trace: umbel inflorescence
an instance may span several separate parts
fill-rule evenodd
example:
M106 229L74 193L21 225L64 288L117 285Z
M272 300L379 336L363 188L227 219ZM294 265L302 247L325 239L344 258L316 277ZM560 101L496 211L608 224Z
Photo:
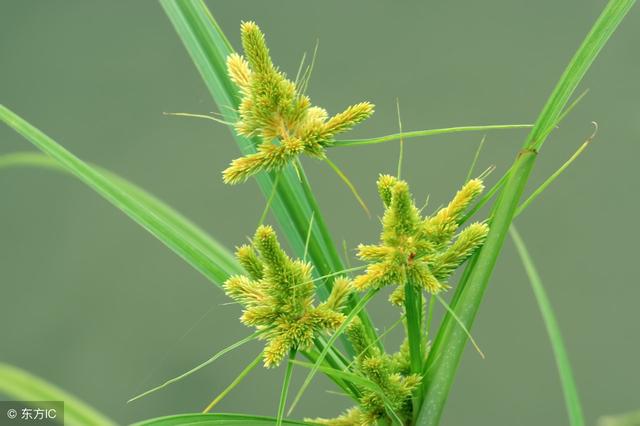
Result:
M379 348L368 343L361 322L356 318L348 327L347 336L354 346L357 354L355 365L356 372L376 384L380 390L362 389L362 395L358 400L359 406L348 409L345 413L334 419L315 418L314 422L332 426L361 426L376 425L377 421L391 415L390 411L404 422L408 422L412 416L412 393L419 384L421 379L420 375L411 373L409 353L407 339L403 342L399 351L393 354L383 353Z
M253 241L253 247L245 244L237 249L236 256L248 274L229 277L224 287L228 295L242 305L244 309L241 320L245 324L266 331L262 336L268 341L263 353L265 367L277 366L291 349L306 348L310 347L314 338L322 332L335 330L343 321L345 317L341 312L344 303L350 292L349 281L343 278L336 279L328 299L316 307L313 303L315 290L311 274L313 269L310 264L301 260L294 260L287 256L278 243L274 230L268 226L260 226L256 232Z
M370 262L365 272L350 281L343 277L336 279L327 301L316 306L314 302L314 288L311 265L305 261L291 259L280 246L274 230L268 226L260 226L256 232L251 245L243 245L237 249L236 255L247 274L230 277L224 285L228 295L243 306L242 322L263 332L260 336L268 341L263 353L265 367L276 367L292 351L309 349L321 334L335 331L346 319L342 310L352 290L378 289L386 285L398 285L389 298L393 304L401 305L404 299L405 284L408 283L420 291L436 294L447 288L446 279L483 243L489 227L482 223L474 223L459 231L464 212L484 189L480 179L470 180L456 193L451 202L430 216L423 217L416 205L406 182L388 175L381 175L378 181L378 191L385 207L380 243L376 245L360 245L358 250L359 258ZM356 354L351 371L376 385L376 389L366 388L359 389L357 406L334 419L315 419L313 422L330 425L375 425L378 420L393 416L409 423L413 413L412 396L422 377L411 370L407 339L397 353L387 354L372 342L357 316L346 327L346 335Z
M420 211L416 206L406 182L388 175L381 175L378 181L379 194L385 207L385 211L382 221L382 231L379 245L367 245L361 244L358 248L358 255L362 260L371 262L365 272L354 280L355 289L362 290L394 284L398 285L390 297L391 303L400 304L404 301L405 282L434 295L446 288L446 280L483 242L488 232L488 225L481 223L473 223L456 235L463 214L472 201L483 191L483 183L478 179L469 180L456 194L451 202L431 216L422 217Z
M272 62L263 34L254 22L243 22L241 28L242 42L246 59L235 53L228 56L227 67L229 75L238 88L242 98L238 111L240 119L234 126L239 134L249 137L257 136L260 142L255 153L233 160L230 165L223 173L224 182L233 184L238 183L259 172L277 170L290 163L302 153L318 158L325 158L325 148L331 145L336 135L349 129L369 117L373 112L373 105L367 102L363 102L350 106L342 112L330 117L325 109L311 105L309 97L302 92L300 83L291 81Z
M404 323L409 331L409 307L417 294L421 302L425 291L433 296L448 288L448 280L455 270L484 243L489 226L477 222L461 229L464 214L472 202L482 193L484 187L480 178L467 181L449 203L428 217L416 205L407 183L393 176L380 175L377 184L384 211L379 244L358 245L358 257L367 263L365 271L351 280L344 277L337 278L327 299L318 305L314 301L315 288L311 264L303 260L290 258L282 249L272 228L260 225L251 244L237 248L236 256L247 273L230 277L224 287L228 295L243 306L241 322L257 329L259 337L267 341L262 356L266 367L277 367L287 355L294 356L299 350L316 362L323 362L319 350L328 351L321 334L344 332L353 356L349 364L339 347L333 346L334 356L345 361L341 368L347 374L360 376L360 381L339 378L349 383L349 391L358 404L335 419L314 419L315 423L339 426L366 426L388 421L411 425L416 388L421 385L423 371L421 365L428 355L428 342L419 334L427 332L420 324L423 308L417 315L419 344L407 338L396 353L386 353L372 330L353 312L346 312L347 301L354 291L367 291L371 298L382 286L395 285L389 300L395 305L403 305L406 296ZM262 33L254 22L244 22L242 26L242 42L246 59L236 54L230 55L227 62L228 72L242 96L235 128L240 135L258 138L257 152L234 160L222 175L226 183L238 183L259 172L278 170L295 161L301 153L322 159L337 134L368 118L374 110L370 103L356 104L330 118L324 109L313 106L298 84L289 80L273 64Z

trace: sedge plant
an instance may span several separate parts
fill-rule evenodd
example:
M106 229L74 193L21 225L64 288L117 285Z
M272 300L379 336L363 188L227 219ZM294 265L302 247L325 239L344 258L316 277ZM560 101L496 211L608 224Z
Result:
M149 420L139 424L180 424L210 420L236 424L413 425L437 425L440 419L464 348L469 340L482 355L470 331L511 223L581 153L593 136L523 203L521 197L545 139L571 109L570 98L596 56L635 1L610 0L568 66L534 124L470 126L414 131L366 139L344 139L340 135L372 118L375 106L363 99L334 114L312 104L306 92L312 66L291 79L275 65L264 34L255 22L241 22L242 53L236 53L205 5L199 0L160 0L163 7L200 72L221 113L220 122L228 125L241 153L220 175L226 184L235 185L255 179L265 197L265 211L250 243L239 245L233 254L166 204L118 176L83 161L5 106L0 106L0 118L47 155L20 153L0 157L0 167L35 166L64 171L76 176L159 239L228 295L241 309L240 321L250 329L247 336L184 373L130 399L147 397L196 372L249 341L264 341L260 350L233 382L211 400L203 402L204 413ZM346 267L332 239L301 162L309 158L327 162L357 196L355 188L329 158L331 151L348 145L365 149L368 145L448 133L532 128L522 148L516 153L514 163L492 187L485 191L486 172L474 179L471 169L464 185L438 208L417 207L414 194L424 197L429 190L381 171L376 183L382 209L379 234L355 247L361 266ZM222 399L255 368L283 369L280 401L271 418L239 414L212 414ZM521 236L511 230L544 316L558 364L572 426L584 424L578 395L555 318ZM325 374L340 392L354 402L346 412L328 413L321 418L289 420L298 402L317 373ZM392 290L387 301L397 309L398 319L393 327L403 328L405 338L398 348L386 348L381 333L374 325L367 305L387 286ZM111 421L81 405L90 423L107 424ZM295 368L305 372L305 379L297 390L290 383ZM445 316L438 330L431 330L434 311L440 307ZM489 214L472 221L482 207L493 202ZM281 240L286 240L292 252L284 251ZM267 223L269 210L278 221ZM457 270L463 270L458 280L451 280ZM33 378L33 387L45 386Z

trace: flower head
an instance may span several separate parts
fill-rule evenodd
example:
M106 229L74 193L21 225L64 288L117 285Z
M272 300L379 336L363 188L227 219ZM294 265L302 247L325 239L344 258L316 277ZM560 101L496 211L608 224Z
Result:
M278 170L291 162L301 153L320 158L324 157L326 147L330 146L336 135L349 129L370 116L373 112L373 105L367 102L356 104L329 118L327 111L321 108L312 106L309 97L304 94L298 84L287 79L286 75L273 64L263 34L254 22L243 22L241 28L243 47L246 59L234 52L227 58L227 67L230 78L239 89L242 98L238 111L241 119L235 124L236 131L241 135L249 137L258 136L261 140L257 152L232 161L231 165L222 173L225 183L238 183L261 171Z
M448 205L438 211L432 216L423 218L413 199L406 182L387 175L381 175L378 181L378 190L385 207L385 211L382 221L383 228L379 245L359 245L358 256L362 259L370 262L366 272L354 279L354 286L360 290L394 284L399 285L391 296L392 303L401 304L404 298L404 284L408 282L413 285L430 293L435 294L446 288L446 279L483 243L488 231L488 225L480 223L473 223L456 235L461 217L469 205L483 190L483 183L478 179L469 180Z
M266 367L277 366L291 349L306 348L311 345L315 336L321 332L336 330L346 317L340 312L350 292L350 284L348 280L341 278L336 279L331 293L325 303L314 306L314 287L311 274L312 268L310 264L300 260L294 260L287 256L278 243L274 230L268 226L260 226L254 235L253 246L244 245L237 249L236 255L248 274L232 276L225 283L224 288L228 295L242 305L244 309L240 320L245 324L267 331L262 335L268 342L264 350L264 363Z
M362 388L359 400L359 406L351 408L337 418L331 419L313 419L312 422L332 426L372 426L378 424L380 420L385 419L389 421L387 409L391 409L404 421L409 424L412 414L411 396L420 383L421 376L410 372L408 343L405 339L399 351L391 355L381 352L377 346L369 345L364 336L365 332L359 319L355 318L347 328L347 334L357 354L355 362L356 372L377 385L378 389Z

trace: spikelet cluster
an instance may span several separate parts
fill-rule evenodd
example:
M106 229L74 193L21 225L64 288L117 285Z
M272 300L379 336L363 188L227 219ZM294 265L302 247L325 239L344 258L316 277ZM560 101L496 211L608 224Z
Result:
M469 205L483 190L483 185L480 179L469 180L456 194L451 202L431 216L424 218L416 206L407 183L388 175L381 175L378 181L379 194L385 206L379 245L358 245L358 256L363 260L370 262L365 273L355 278L353 284L356 289L362 290L396 284L398 288L391 294L390 301L395 304L401 304L404 299L404 284L408 283L435 295L447 287L446 281L459 265L465 261L483 242L488 232L487 224L474 223L457 234L459 221Z
M299 260L294 260L287 256L280 246L274 231L270 226L262 226L257 229L253 241L253 246L243 245L237 249L236 256L248 275L231 276L224 284L224 289L229 296L243 306L241 320L245 325L255 327L259 330L266 330L262 337L268 341L263 353L265 367L277 366L291 349L308 348L312 343L315 336L324 331L333 331L346 319L341 311L350 291L350 282L343 278L336 279L331 293L326 302L314 307L314 287L312 279L312 268L309 263Z
M234 184L244 181L249 177L261 171L268 171L281 169L302 153L323 159L326 147L330 145L337 134L345 131L369 117L373 112L373 105L365 102L350 106L342 112L330 117L325 109L312 106L309 97L304 94L298 84L289 80L273 63L262 32L254 22L243 22L241 26L242 41L245 57L234 53L227 58L227 67L229 76L239 89L242 98L239 108L240 119L235 125L236 131L241 135L249 137L258 136L261 140L256 153L233 160L230 166L223 173L224 182Z
M361 395L358 406L351 408L339 417L332 419L314 419L313 422L333 426L372 426L385 419L389 421L389 410L391 410L403 420L403 424L409 424L412 414L412 406L411 401L412 393L419 384L421 377L415 374L410 374L408 346L406 340L397 353L390 355L382 353L377 347L367 344L361 322L357 318L348 326L347 333L358 355L356 359L357 373L374 382L379 387L379 391L368 389L361 389Z

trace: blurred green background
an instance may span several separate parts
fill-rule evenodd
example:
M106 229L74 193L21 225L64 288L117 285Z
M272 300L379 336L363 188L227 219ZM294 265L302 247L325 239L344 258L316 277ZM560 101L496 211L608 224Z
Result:
M261 348L256 344L245 347L191 378L128 406L126 399L191 367L250 332L238 323L239 307L226 305L226 296L156 240L82 184L67 176L33 169L0 170L0 360L25 368L77 395L122 423L165 414L201 410ZM216 110L209 94L160 6L155 1L25 1L0 3L0 101L46 132L77 155L123 175L171 203L231 249L252 234L265 203L253 182L231 188L221 183L220 172L238 152L227 128L207 120L162 116L165 111L204 113ZM375 116L348 137L374 136L397 132L396 97L400 101L404 130L462 125L532 122L576 48L605 4L601 1L373 1L275 2L235 0L207 2L236 49L241 20L256 20L266 33L276 63L294 75L303 52L311 50L319 38L319 52L309 90L313 102L335 113L350 103L368 99L377 105ZM539 267L562 328L590 425L600 415L640 408L640 346L637 309L640 292L636 271L640 233L634 224L638 209L637 159L640 154L640 11L635 7L599 57L580 88L591 91L544 147L529 188L533 188L570 156L599 122L598 137L583 155L517 222ZM552 354L536 304L512 245L507 242L472 332L488 357L484 361L468 347L443 419L443 425L513 425L566 424L564 405ZM432 207L446 202L463 180L482 134L466 134L407 141L404 173L419 201L429 194ZM349 246L377 240L379 220L368 220L344 185L324 163L306 159L305 165L336 241L346 240ZM350 176L377 216L381 212L374 185L377 174L396 170L398 144L331 150L332 159ZM257 370L218 406L218 410L274 415L283 371ZM491 183L506 169L526 135L524 131L490 132L477 171L496 164ZM334 416L349 404L343 397L328 393L329 381L318 380L295 412L296 416ZM0 153L33 149L23 138L0 126ZM379 326L394 322L396 313L382 300L374 306Z

